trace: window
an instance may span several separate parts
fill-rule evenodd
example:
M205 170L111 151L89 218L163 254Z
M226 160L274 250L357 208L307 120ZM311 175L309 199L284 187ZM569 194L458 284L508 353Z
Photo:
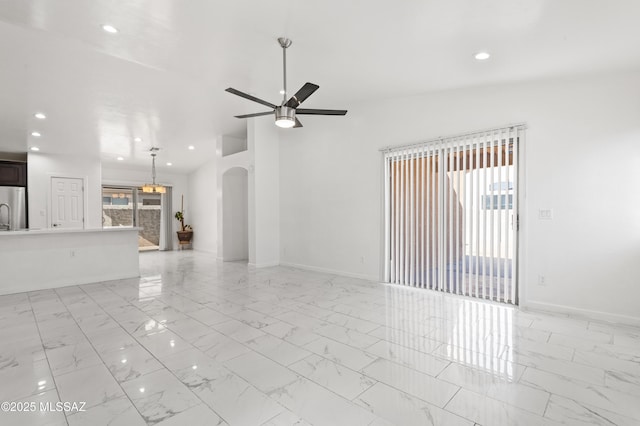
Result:
M487 210L491 209L496 210L502 210L509 209L509 210L513 208L513 194L508 194L504 195L482 195L483 201L483 209Z

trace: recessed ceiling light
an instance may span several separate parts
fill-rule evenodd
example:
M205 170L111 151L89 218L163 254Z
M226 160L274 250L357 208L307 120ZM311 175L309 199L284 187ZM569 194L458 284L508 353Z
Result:
M36 131L35 131L30 134L35 137L40 137L41 135L42 134Z
M118 157L117 158L118 161L123 161L124 159L124 158L120 156Z
M118 29L108 24L104 24L106 25L102 25L102 29L107 32L112 33L117 33L118 31Z
M134 142L142 142L143 139L139 137L135 137L137 138L134 138Z
M279 93L283 95L284 93L285 95L285 91L284 90L280 90L280 92Z
M171 162L167 162L166 165L168 166L172 166L172 163Z
M481 60L484 60L489 59L491 55L489 53L485 52L480 52L475 55L475 59L483 61Z
M34 114L34 117L38 119L42 119L40 120L46 119L46 115L43 113L39 113L41 112Z
M41 150L36 146L34 146L29 149L32 151L37 151Z
M190 150L195 150L195 146L191 145L189 145L188 148Z

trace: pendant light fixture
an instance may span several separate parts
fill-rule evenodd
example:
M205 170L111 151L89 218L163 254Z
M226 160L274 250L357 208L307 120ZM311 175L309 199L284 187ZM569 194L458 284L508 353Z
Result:
M150 149L152 160L152 184L144 184L142 187L142 191L145 193L159 193L163 194L166 193L166 189L164 186L156 184L156 174L155 161L157 152L161 148L153 147Z

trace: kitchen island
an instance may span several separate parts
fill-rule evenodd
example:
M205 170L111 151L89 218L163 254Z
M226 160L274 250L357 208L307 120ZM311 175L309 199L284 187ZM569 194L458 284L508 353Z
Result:
M139 277L138 236L139 227L117 227L115 228L81 229L50 229L7 231L0 231L0 295L112 280Z

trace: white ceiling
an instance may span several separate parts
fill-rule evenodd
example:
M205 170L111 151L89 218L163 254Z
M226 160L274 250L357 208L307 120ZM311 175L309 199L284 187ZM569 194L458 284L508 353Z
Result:
M278 104L280 98L282 57L276 38L285 35L294 41L288 52L289 92L293 92L309 80L321 87L303 106L310 108L357 108L358 102L411 95L444 89L640 67L640 0L405 0L393 2L380 0L324 1L205 0L0 0L0 151L24 151L36 143L43 152L100 156L110 166L149 167L148 148L160 146L159 168L169 170L164 164L171 160L175 172L188 172L213 156L217 134L242 134L246 125L232 115L262 111L266 108L223 91L230 86ZM331 125L331 120L349 120L349 116L311 119L304 128L281 131L312 132L315 125ZM485 49L493 55L487 62L477 62L472 55ZM100 27L108 23L119 29L119 34L109 34ZM40 110L47 114L47 120L37 120L32 115ZM43 134L39 139L29 135L35 129Z

